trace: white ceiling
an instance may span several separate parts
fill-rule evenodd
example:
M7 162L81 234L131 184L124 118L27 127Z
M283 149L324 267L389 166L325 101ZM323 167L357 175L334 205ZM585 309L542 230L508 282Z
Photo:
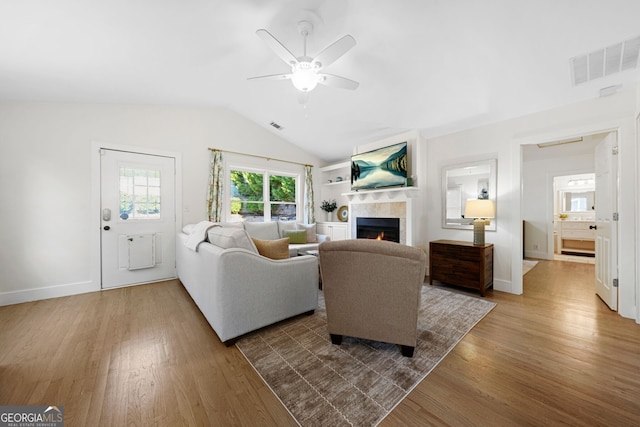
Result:
M417 128L426 137L459 130L597 97L600 88L613 85L634 86L639 77L638 68L573 87L569 58L640 36L640 0L360 0L222 0L1 0L0 5L0 100L15 100L211 106L228 107L325 160L332 161L348 158L355 146ZM359 89L352 91L320 86L311 93L306 108L298 104L295 91L289 81L247 80L251 76L289 72L287 67L254 32L261 27L267 29L296 55L302 54L302 40L295 26L303 18L315 20L315 30L307 42L310 57L347 33L353 35L358 45L325 70L360 82ZM272 120L284 128L279 132L269 126Z

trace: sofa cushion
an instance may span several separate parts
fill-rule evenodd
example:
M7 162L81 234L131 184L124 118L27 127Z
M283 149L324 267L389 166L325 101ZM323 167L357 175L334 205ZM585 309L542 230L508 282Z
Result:
M289 237L290 241L290 244L306 244L307 242L307 234L305 230L283 230L284 232L283 237Z
M316 229L316 224L307 224L297 223L296 226L298 230L305 230L307 235L306 242L307 243L313 243L317 242Z
M244 228L243 222L239 221L235 221L231 222L222 222L214 223L222 227L229 228Z
M268 240L264 240L253 238L252 239L257 249L259 254L265 257L270 258L276 260L289 258L289 243L290 239L288 237L287 238Z
M209 242L224 249L235 248L239 248L246 249L254 253L259 253L253 242L247 233L243 228L233 227L224 227L216 226L211 228L207 231L207 235Z
M245 222L244 225L245 230L246 230L251 238L263 240L275 240L280 238L278 230L278 226L277 222L272 221L268 222Z
M278 229L280 237L281 238L286 237L285 232L291 230L297 230L296 222L294 221L280 221L279 219L278 224Z

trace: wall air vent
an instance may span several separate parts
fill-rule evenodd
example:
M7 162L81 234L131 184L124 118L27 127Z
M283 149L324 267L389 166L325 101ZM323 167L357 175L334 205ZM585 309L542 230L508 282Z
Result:
M271 123L270 121L270 126L271 126L280 131L283 130L283 127L277 123L272 121Z
M637 68L640 49L640 35L638 37L600 49L594 51L583 55L576 56L570 59L573 85L576 86L589 81L620 72Z

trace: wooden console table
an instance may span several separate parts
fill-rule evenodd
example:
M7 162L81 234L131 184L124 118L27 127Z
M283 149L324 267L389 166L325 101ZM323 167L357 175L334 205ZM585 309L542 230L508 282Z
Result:
M475 245L470 242L447 240L430 241L430 259L429 266L430 270L429 281L430 285L435 281L479 290L484 298L486 289L493 286L493 244Z

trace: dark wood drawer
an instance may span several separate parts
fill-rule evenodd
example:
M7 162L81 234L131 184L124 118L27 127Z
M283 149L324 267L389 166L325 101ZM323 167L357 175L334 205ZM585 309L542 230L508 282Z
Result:
M430 241L430 284L435 280L440 282L479 290L482 296L486 295L485 290L493 285L493 244L475 245L469 242L465 242L446 240Z

